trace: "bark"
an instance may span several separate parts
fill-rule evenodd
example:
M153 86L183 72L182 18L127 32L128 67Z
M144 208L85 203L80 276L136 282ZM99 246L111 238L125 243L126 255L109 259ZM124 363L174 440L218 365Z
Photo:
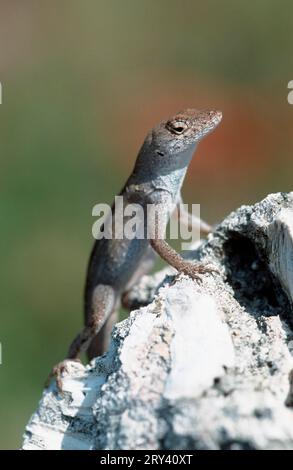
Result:
M109 351L86 367L72 363L69 374L64 377L64 394L58 394L54 384L44 394L25 431L23 449L293 449L293 395L290 383L290 372L293 366L293 193L271 194L255 206L242 206L226 218L208 238L187 254L189 258L216 266L220 273L204 274L200 284L183 275L176 275L172 268L167 268L153 276L144 276L129 297L133 307L130 317L115 326Z

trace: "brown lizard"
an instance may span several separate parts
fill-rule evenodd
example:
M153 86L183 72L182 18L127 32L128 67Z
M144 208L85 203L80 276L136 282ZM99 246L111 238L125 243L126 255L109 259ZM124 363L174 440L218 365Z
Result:
M89 261L85 290L85 326L72 342L65 360L54 367L49 377L56 376L58 389L62 389L62 374L66 369L68 361L79 361L81 353L87 351L90 359L103 353L107 348L111 328L116 321L118 308L122 297L141 276L150 270L154 259L154 252L179 271L197 279L204 273L213 271L212 267L187 261L164 240L165 231L171 211L180 200L180 190L189 164L199 141L213 130L220 123L222 116L220 111L187 109L166 120L162 121L149 132L139 152L133 171L120 194L123 198L124 206L134 203L141 206L145 215L149 204L156 206L163 215L163 221L153 223L147 222L148 228L151 224L151 236L140 238L100 239L95 242ZM120 228L124 228L130 217L125 217ZM209 232L209 226L203 222L202 229ZM114 204L111 211L115 214L117 209ZM187 216L181 213L181 217Z

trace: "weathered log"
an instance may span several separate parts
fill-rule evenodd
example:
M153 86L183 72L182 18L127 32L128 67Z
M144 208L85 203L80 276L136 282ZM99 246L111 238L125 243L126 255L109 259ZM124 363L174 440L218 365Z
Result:
M187 255L191 258L212 264L218 268L219 273L203 275L203 283L198 283L168 268L152 276L144 276L129 296L129 300L135 308L128 318L115 326L109 351L86 367L72 363L69 374L64 377L64 393L60 396L54 384L44 393L41 401L26 428L23 449L293 449L293 391L290 387L290 374L293 364L293 193L272 194L255 206L243 206L226 218L207 239Z

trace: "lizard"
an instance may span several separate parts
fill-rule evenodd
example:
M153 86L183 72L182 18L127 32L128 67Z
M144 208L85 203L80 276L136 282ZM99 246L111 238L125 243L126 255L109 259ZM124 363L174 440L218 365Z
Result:
M145 214L147 205L152 204L163 213L163 220L152 222L150 238L101 238L96 240L91 253L88 265L84 296L85 326L72 342L65 360L56 365L52 370L45 385L55 376L58 389L62 391L62 377L67 368L69 361L80 361L80 354L87 352L89 360L104 353L107 349L111 329L116 320L119 306L125 295L140 277L151 269L156 254L177 270L199 281L202 274L215 271L211 266L187 261L168 244L164 237L166 226L172 211L181 200L181 187L189 164L200 140L214 130L222 119L222 112L214 110L206 110L186 109L159 123L148 133L138 155L132 172L120 194L123 198L123 205L140 204ZM210 226L202 221L202 228L205 233L210 231ZM193 224L192 220L179 212L179 216ZM128 219L124 218L121 223L123 229ZM113 203L112 214L117 209Z

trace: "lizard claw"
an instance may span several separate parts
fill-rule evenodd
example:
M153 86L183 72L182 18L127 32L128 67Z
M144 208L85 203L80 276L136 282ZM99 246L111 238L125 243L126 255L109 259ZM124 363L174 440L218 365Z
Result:
M219 273L219 271L214 266L210 265L205 265L200 263L196 263L188 262L182 267L182 272L187 275L201 283L203 282L202 277L201 279L201 274L212 273Z
M66 359L54 366L45 382L45 387L46 389L49 385L51 381L51 379L55 377L56 381L57 388L61 393L63 390L62 381L62 377L64 373L68 373L68 363L73 362L81 362L80 359L76 358L78 359Z

